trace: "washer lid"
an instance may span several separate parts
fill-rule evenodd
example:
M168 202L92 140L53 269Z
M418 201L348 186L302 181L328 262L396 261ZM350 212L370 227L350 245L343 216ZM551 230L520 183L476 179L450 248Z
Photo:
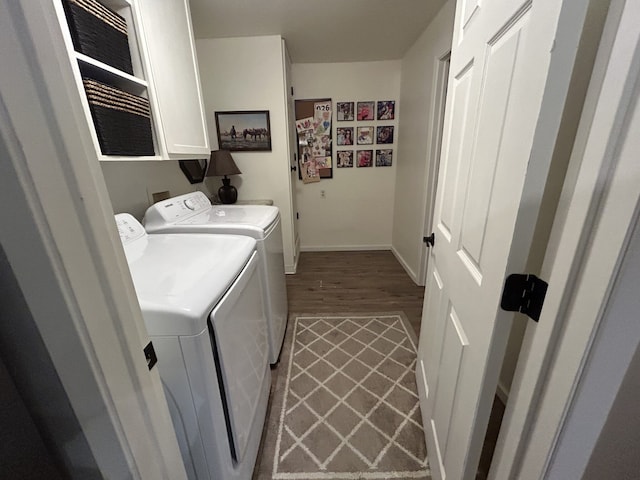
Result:
M205 329L208 315L235 280L249 260L256 247L255 240L246 236L199 234L185 234L129 235L123 238L121 232L121 237L136 291L150 335L195 335ZM127 214L121 214L115 216L120 232L129 230L121 227L124 219L135 231L135 224L143 228L134 218Z
M226 206L215 205L206 211L175 223L173 226L173 231L179 231L180 228L184 227L188 228L190 232L203 231L208 231L211 233L232 233L244 232L256 238L262 238L264 233L279 217L279 211L277 207L269 206L246 206L224 205Z

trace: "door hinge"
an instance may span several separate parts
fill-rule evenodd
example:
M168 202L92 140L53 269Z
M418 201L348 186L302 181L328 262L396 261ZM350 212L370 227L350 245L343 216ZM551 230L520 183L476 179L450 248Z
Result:
M296 219L299 219L299 212L296 212Z
M147 361L148 368L150 371L157 362L157 358L152 342L149 342L147 346L144 349L144 351L145 357Z
M521 312L537 322L539 319L548 287L547 283L536 276L531 274L512 274L507 277L504 288L501 303L501 308L506 311L510 311Z
M294 96L294 89L291 85L291 95Z
M432 233L430 234L432 235L423 237L423 241L429 248L429 246L433 247L435 244L435 237L434 233Z

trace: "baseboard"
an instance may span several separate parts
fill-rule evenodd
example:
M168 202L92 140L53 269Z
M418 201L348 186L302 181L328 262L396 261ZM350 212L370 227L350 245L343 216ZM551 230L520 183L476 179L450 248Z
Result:
M322 246L314 246L301 246L300 252L317 252L340 251L376 251L391 250L391 245L344 245Z
M501 401L506 405L508 400L509 392L507 388L505 387L501 381L499 381L497 387L496 394Z
M298 250L296 255L295 258L295 262L293 266L289 271L285 271L286 274L294 274L297 272L297 268L299 263L300 255L300 251Z
M391 250L392 252L398 261L412 280L413 280L416 285L420 286L418 279L418 277L414 271L409 267L407 263L395 248L392 245Z
M297 267L299 262L300 254L300 241L298 236L294 245L294 258L295 260L293 265L288 264L290 265L285 264L285 274L295 274L297 271Z

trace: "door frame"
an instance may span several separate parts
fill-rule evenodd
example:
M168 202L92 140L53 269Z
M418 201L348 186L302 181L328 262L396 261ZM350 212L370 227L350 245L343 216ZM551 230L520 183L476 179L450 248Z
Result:
M526 472L526 478L544 478L553 462L561 461L576 464L587 462L598 431L591 431L591 438L581 437L580 445L575 445L573 458L556 456L559 440L576 406L574 402L594 344L599 340L606 325L601 323L637 218L640 201L636 186L640 171L633 155L624 152L629 116L636 105L640 78L640 27L637 23L640 7L637 3L613 0L610 7L587 95L569 167L541 274L550 285L539 323L529 322L489 476L490 479L519 478ZM609 353L611 359L617 359L629 353L617 350ZM601 409L598 421L602 422L609 410ZM629 179L637 182L629 188Z
M435 60L434 77L434 83L435 87L433 91L431 105L429 141L430 149L427 156L426 189L426 196L427 200L424 211L423 236L428 236L433 230L433 221L435 206L444 125L446 101L451 53L450 47L446 52L442 54ZM428 269L429 251L425 243L420 242L420 264L418 276L418 285L422 286L426 285L426 278Z
M53 2L1 0L0 43L4 68L0 80L0 198L5 206L0 212L0 241L40 335L102 475L106 478L166 478L187 479L157 368L149 372L143 350L148 338L120 239L113 218L113 212L72 71Z
M291 59L287 48L285 39L282 37L281 42L285 99L285 104L284 109L286 122L287 124L285 129L287 144L287 151L289 160L287 164L289 169L288 176L288 184L290 192L290 199L292 226L292 237L293 259L292 267L288 268L285 273L290 274L296 273L300 255L300 242L298 228L297 193L297 151L296 138L294 96L293 86L291 80Z

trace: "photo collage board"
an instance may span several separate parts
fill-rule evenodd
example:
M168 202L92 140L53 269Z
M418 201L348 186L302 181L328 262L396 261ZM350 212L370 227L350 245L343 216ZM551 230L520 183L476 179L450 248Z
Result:
M296 128L298 143L298 170L299 178L305 183L319 182L322 178L333 178L332 131L333 105L331 99L315 99L311 100L295 100L295 108Z
M393 163L393 146L397 134L394 121L396 117L396 102L392 100L380 100L376 101L352 101L336 103L336 168L363 167L390 167ZM342 122L355 122L350 125Z

